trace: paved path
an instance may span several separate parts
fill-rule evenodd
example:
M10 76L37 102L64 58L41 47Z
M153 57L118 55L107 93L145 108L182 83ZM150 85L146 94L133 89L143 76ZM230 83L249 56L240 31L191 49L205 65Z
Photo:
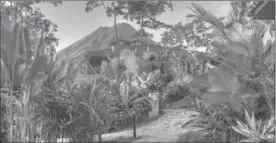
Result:
M187 132L187 130L181 128L181 124L182 125L186 122L190 115L195 114L194 112L185 110L186 109L166 109L164 110L165 114L161 117L152 122L149 123L138 128L137 129L137 136L141 136L144 137L134 142L172 142L177 140L179 134ZM127 130L125 131L117 132L113 133L105 134L102 135L103 140L111 140L121 137L119 136L127 137L131 137L133 134L132 130Z

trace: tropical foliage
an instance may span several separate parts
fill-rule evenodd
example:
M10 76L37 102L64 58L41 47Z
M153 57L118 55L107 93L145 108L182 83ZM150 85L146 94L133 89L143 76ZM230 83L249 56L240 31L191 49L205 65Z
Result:
M233 130L240 134L247 137L248 139L240 141L243 142L261 142L266 141L273 142L274 134L272 134L275 130L275 125L273 125L275 121L275 117L272 116L265 124L261 122L263 121L261 120L257 121L255 118L254 113L253 111L252 116L251 118L246 110L245 112L247 124L240 122L242 121L237 120L238 126L234 126L231 128L235 129Z
M248 15L255 3L243 2L232 2L228 18L219 18L198 5L192 3L191 12L187 17L193 20L185 25L180 22L175 25L170 26L155 19L172 7L172 3L167 1L158 1L128 2L116 1L111 2L93 1L87 2L85 11L88 12L102 5L108 17L113 16L116 35L116 46L123 47L119 54L105 58L98 59L92 55L75 65L74 60L64 62L56 58L55 48L58 44L58 39L53 35L57 30L58 26L49 20L37 9L33 9L32 5L39 2L25 1L12 2L2 1L1 6L1 125L1 142L15 142L24 141L29 142L42 141L54 142L59 138L68 138L74 142L78 141L89 142L95 141L95 135L99 136L98 140L101 141L101 134L109 132L113 128L120 128L127 125L133 121L135 130L135 120L145 118L150 110L152 100L147 94L157 92L160 96L160 109L166 108L165 101L176 102L187 109L196 112L182 127L195 130L179 136L179 142L187 141L194 142L199 141L222 142L273 142L275 130L275 60L273 56L275 51L275 40L272 34L275 29L272 25L273 21L252 20ZM151 36L146 29L169 28L162 36L162 51L141 51L138 55L135 49L136 45L149 46L142 38ZM123 43L117 31L116 22L118 15L127 20L134 21L140 25L140 29L132 35L135 40ZM55 6L59 6L61 1L51 1ZM94 65L95 59L102 61L101 64ZM195 49L203 47L207 49L200 52Z
M211 68L208 73L208 82L209 86L207 92L203 92L202 96L195 98L197 103L195 108L200 115L190 121L194 127L201 127L206 133L211 128L211 136L215 142L216 140L215 134L220 136L219 141L247 141L252 142L271 141L272 136L267 137L270 129L264 128L259 128L260 124L265 125L260 122L268 122L266 126L270 127L275 115L274 88L275 68L271 65L275 65L275 61L271 62L272 58L268 55L273 54L275 47L271 45L273 39L265 39L264 35L270 32L269 25L262 21L258 20L251 20L246 14L247 8L251 5L246 2L232 2L231 9L227 22L223 22L218 18L195 3L191 9L194 13L192 17L210 24L215 35L211 43L213 52L204 55L198 60L209 61L207 65ZM242 124L240 120L248 122L248 125ZM218 64L213 65L210 61L214 61ZM227 102L227 106L219 107ZM271 128L272 133L275 129ZM239 16L238 20L235 16ZM249 117L248 113L252 113ZM237 118L238 122L234 122ZM238 126L233 126L238 123Z

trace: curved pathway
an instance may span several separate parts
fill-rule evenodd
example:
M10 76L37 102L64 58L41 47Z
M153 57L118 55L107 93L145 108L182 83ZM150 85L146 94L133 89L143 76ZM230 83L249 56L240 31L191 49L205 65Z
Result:
M195 112L184 110L186 109L166 109L164 110L165 114L164 115L154 121L140 127L136 129L136 133L138 137L142 135L142 138L134 142L172 142L177 140L179 134L187 132L187 130L186 129L182 129L181 126L182 125L186 122L190 115L195 114ZM133 133L132 129L129 130L107 134L103 134L102 137L103 140L112 140L121 137L130 137L134 134Z

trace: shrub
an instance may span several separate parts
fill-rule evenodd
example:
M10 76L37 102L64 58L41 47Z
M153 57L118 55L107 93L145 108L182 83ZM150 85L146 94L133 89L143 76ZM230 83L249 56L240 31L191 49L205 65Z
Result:
M190 131L184 134L179 135L179 136L176 142L211 142L207 140L210 140L206 138L202 132Z
M122 127L129 124L131 120L130 119L129 114L128 116L127 112L123 111L119 111L114 113L111 115L112 120L111 118L111 127Z
M172 84L168 86L164 94L164 99L167 100L171 100L176 101L180 100L185 97L189 95L190 94L190 90L188 84L179 85L173 86Z
M151 109L151 103L148 101L144 101L136 103L135 103L133 107L133 109L135 112L138 118L144 116L148 115L147 114Z
M119 111L112 113L111 118L111 127L124 127L132 123L132 119L126 111ZM135 103L134 103L132 108L135 112L136 113L136 117L139 119L143 117L147 116L147 114L150 110L151 109L151 105L149 101L143 100L142 101Z

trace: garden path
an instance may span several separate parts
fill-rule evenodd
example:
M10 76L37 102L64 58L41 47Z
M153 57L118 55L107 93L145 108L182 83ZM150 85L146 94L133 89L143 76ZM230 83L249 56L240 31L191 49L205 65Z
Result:
M173 142L177 140L179 134L187 132L187 130L181 128L181 124L182 126L192 114L196 114L194 112L185 110L186 109L165 109L164 111L164 115L154 121L137 128L136 133L138 137L141 136L142 138L134 142ZM129 137L133 136L133 130L131 129L129 130L112 133L107 134L103 134L102 137L103 141L108 141L113 140L120 137Z

